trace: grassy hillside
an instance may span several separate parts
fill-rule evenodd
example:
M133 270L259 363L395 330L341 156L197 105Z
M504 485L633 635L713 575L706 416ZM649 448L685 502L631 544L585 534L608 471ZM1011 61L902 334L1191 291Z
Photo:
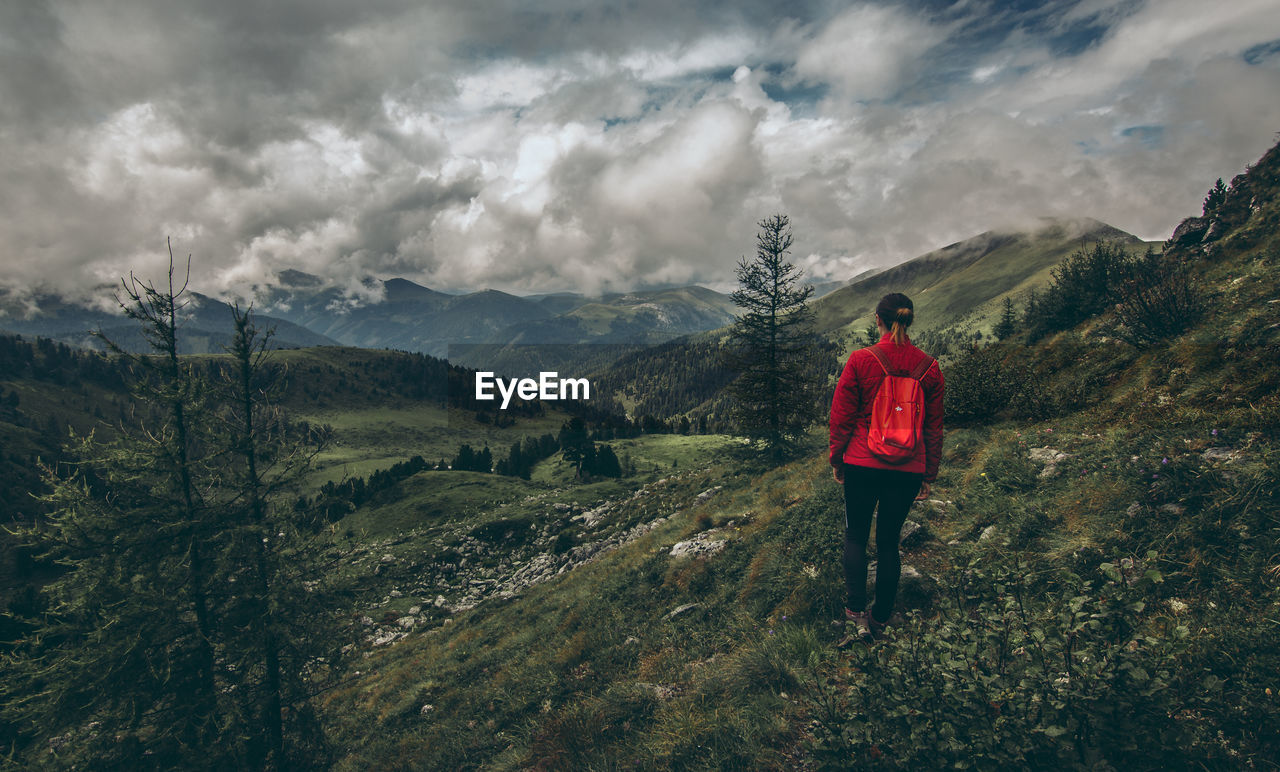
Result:
M1280 528L1280 152L1274 150L1236 181L1222 208L1181 227L1168 249L1204 299L1204 313L1185 329L1135 348L1110 304L1089 320L1030 342L1025 332L946 366L951 405L969 408L949 428L933 496L910 513L898 614L886 641L836 651L844 591L840 563L842 504L824 457L824 432L815 427L808 454L782 465L765 464L728 436L649 435L610 443L633 473L620 478L578 480L560 453L540 461L527 480L465 471L422 470L381 489L316 536L326 559L308 576L308 590L333 622L334 651L309 672L336 769L567 769L1276 768L1280 761ZM547 429L557 417L535 411L501 427L470 410L445 412L450 367L418 355L326 348L276 354L291 384L284 406L297 418L334 425L340 440L316 471L313 484L470 439L495 444ZM0 427L15 444L45 435L41 420L103 421L122 408L109 372L65 366L65 355L44 345L1 386L20 397L17 412L0 415ZM999 292L1018 292L1048 267L1018 264L1026 244L994 237L936 254L888 282L916 296L922 319L963 312L964 297L993 303L1000 295L981 291L982 268ZM857 332L833 311L883 293L854 284L823 299L829 332ZM677 366L677 346L654 359L636 358L637 373ZM49 762L55 746L43 740L11 764ZM1073 252L1077 242L1045 236Z
M906 541L900 615L888 640L842 653L833 649L844 591L839 567L841 504L814 432L813 455L773 469L721 450L683 454L676 472L637 489L586 494L530 492L487 529L438 533L435 558L411 537L405 544L443 577L396 594L383 584L383 623L369 607L353 625L373 630L340 666L343 682L322 701L344 769L885 768L1275 768L1280 748L1271 729L1280 717L1280 564L1280 397L1280 204L1275 151L1250 171L1249 213L1212 241L1169 251L1188 266L1209 300L1205 318L1181 335L1140 350L1116 340L1111 312L1030 346L1018 339L990 350L1005 364L1048 362L1043 388L1065 393L1090 383L1092 392L1035 421L993 406L991 416L948 431L935 497L910 515L921 528ZM421 611L435 589L479 588L457 604L446 594ZM597 542L609 546L559 563L554 557Z
M888 292L902 292L912 298L919 322L913 331L936 329L967 320L975 329L989 332L1005 297L1013 297L1021 308L1022 296L1030 289L1048 284L1052 268L1086 242L1117 241L1138 250L1144 243L1130 234L1094 220L1067 221L1048 219L1035 231L1019 233L987 232L973 238L938 249L827 294L814 303L818 330L843 341L852 340L873 322L874 305Z

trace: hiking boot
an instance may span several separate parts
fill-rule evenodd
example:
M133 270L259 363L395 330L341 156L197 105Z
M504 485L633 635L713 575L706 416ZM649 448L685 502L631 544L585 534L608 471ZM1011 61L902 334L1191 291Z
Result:
M867 611L855 612L845 608L846 624L846 630L850 636L852 636L865 642L869 642L873 640L873 630L871 626L871 616Z
M869 628L869 634L877 639L882 638L890 620L883 622L876 620L872 613L868 612L865 615L867 619Z

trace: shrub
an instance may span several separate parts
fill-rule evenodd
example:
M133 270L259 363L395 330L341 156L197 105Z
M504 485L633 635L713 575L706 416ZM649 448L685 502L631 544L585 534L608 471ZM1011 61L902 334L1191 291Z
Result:
M1203 294L1193 281L1184 262L1149 252L1127 265L1125 278L1120 288L1120 297L1115 309L1120 326L1117 330L1117 336L1139 348L1145 348L1173 337L1189 329L1203 314L1205 306Z
M1053 269L1051 283L1028 314L1029 341L1033 343L1050 334L1068 329L1111 308L1119 300L1121 284L1128 274L1127 268L1128 256L1122 245L1111 242L1097 242L1089 249L1081 248Z
M993 420L1008 403L1011 393L1006 377L1006 368L1002 360L1003 348L995 346L982 347L972 346L948 366L945 373L946 387L944 398L944 410L948 424L964 424L985 423Z
M1218 753L1202 734L1213 731L1182 710L1192 693L1215 685L1178 679L1188 650L1189 629L1148 613L1145 599L1162 577L1152 569L1142 577L1125 576L1117 565L1104 562L1101 575L1089 581L1064 571L1033 572L1019 565L983 568L976 561L948 575L938 617L930 621L914 615L878 646L854 649L846 681L830 692L821 678L811 686L815 709L814 754L830 765L885 769L962 768L1119 768L1154 769L1185 766L1184 749L1199 739L1198 752Z

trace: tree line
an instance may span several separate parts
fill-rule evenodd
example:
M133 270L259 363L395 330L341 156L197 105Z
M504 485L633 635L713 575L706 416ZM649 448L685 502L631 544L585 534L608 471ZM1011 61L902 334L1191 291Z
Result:
M20 619L23 632L5 655L0 707L7 751L43 764L126 769L310 768L324 763L328 754L310 699L324 681L324 663L332 654L317 610L324 607L309 582L316 549L285 500L324 443L290 434L280 409L281 369L271 364L267 344L271 333L258 330L249 312L235 308L235 333L226 358L202 371L179 354L180 317L187 286L175 287L172 259L167 286L132 278L123 283L122 309L138 324L151 352L138 356L105 341L131 374L128 385L135 400L157 409L107 442L90 435L77 437L65 461L43 467L48 514L19 529L23 544L39 561L62 569L43 589L39 603Z

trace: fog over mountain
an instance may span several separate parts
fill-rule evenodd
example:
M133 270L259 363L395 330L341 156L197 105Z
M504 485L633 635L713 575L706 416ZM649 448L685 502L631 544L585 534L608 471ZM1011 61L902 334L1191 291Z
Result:
M915 0L885 3L657 2L624 7L567 0L539 4L442 2L178 2L40 0L0 5L0 246L8 307L30 306L39 292L86 294L131 272L158 278L167 267L166 236L180 255L193 254L193 286L216 297L265 297L287 270L314 275L350 306L381 299L385 279L401 277L442 292L593 293L698 284L723 291L731 287L737 258L754 250L755 222L777 210L791 214L796 234L794 258L815 281L841 281L990 229L1023 226L1041 216L1094 217L1145 239L1162 239L1203 194L1204 180L1234 175L1272 143L1280 118L1280 18L1273 0L1208 4L1186 0L1082 0L1049 4Z

